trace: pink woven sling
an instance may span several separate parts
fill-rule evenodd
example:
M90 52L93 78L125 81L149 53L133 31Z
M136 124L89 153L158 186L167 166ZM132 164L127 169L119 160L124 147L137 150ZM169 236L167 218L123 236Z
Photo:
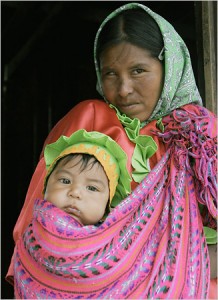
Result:
M156 166L131 194L114 209L100 226L87 226L81 227L73 217L60 210L47 201L37 200L35 204L33 220L16 246L14 271L15 277L15 298L66 299L164 299L207 299L210 272L208 252L204 235L202 220L198 206L199 202L206 205L211 215L216 218L216 140L210 136L211 126L214 122L214 118L206 109L197 107L202 116L179 109L163 119L163 123L166 127L164 133L156 133L170 146L165 154Z

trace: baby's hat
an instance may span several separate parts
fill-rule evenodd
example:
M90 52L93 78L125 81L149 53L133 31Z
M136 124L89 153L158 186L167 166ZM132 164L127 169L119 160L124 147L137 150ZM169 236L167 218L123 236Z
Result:
M100 162L108 178L110 194L110 202L111 206L115 206L121 202L131 191L131 177L127 170L127 155L117 143L110 137L102 133L96 131L88 132L82 129L75 132L69 137L63 135L54 143L46 145L44 152L44 155L47 171L45 179L45 188L50 174L59 160L65 156L74 153L84 153L92 155Z

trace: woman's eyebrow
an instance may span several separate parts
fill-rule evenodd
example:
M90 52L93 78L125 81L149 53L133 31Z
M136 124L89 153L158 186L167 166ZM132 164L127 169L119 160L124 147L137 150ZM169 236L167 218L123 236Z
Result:
M135 68L140 67L149 67L149 64L144 62L136 62L138 63L133 63L131 67Z
M146 68L150 66L149 63L143 62L133 62L129 64L129 69L136 68L142 68L142 67ZM116 70L116 66L104 65L106 66L102 66L101 71L106 72L104 71Z

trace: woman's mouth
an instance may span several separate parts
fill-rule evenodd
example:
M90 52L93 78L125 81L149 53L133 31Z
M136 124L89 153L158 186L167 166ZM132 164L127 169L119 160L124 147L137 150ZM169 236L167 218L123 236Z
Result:
M118 107L121 111L125 113L126 112L128 112L134 110L138 105L138 103L133 103L129 104L119 104Z

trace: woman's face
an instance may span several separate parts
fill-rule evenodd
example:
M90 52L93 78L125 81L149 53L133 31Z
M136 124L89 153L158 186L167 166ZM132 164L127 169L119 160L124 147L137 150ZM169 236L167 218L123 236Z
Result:
M148 119L152 113L162 92L164 74L162 64L158 59L151 57L150 52L126 42L119 43L120 44L110 47L104 51L100 58L100 66L102 82L102 88L106 99L123 113L132 118L137 118L141 121L144 121Z

